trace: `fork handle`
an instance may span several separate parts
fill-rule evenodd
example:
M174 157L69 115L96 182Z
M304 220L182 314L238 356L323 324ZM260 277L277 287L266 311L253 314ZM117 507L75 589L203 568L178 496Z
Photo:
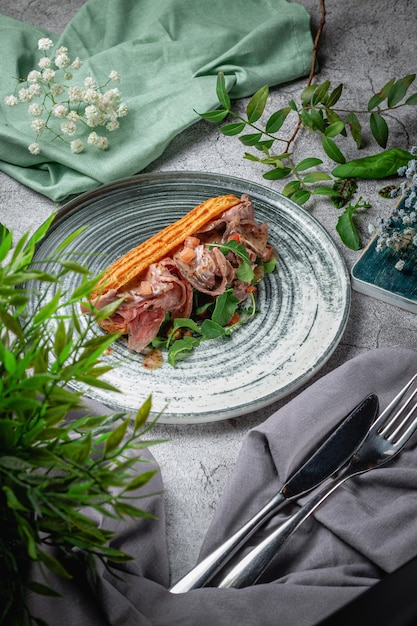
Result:
M216 549L200 562L173 586L170 590L173 593L183 593L193 589L202 587L213 578L216 574L230 559L247 539L268 519L280 509L283 504L288 502L282 493L280 491L272 497L270 501L247 522Z
M272 532L235 565L225 577L220 582L217 586L220 588L239 588L249 586L255 584L270 563L277 551L308 517L312 515L314 512L327 497L349 477L348 475L342 475L333 482L328 484L315 495L310 498L303 506Z

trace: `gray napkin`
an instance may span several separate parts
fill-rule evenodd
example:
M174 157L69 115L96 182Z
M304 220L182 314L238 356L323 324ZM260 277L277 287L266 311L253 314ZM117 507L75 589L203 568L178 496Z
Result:
M273 626L312 626L354 598L417 554L417 437L413 437L403 452L385 467L351 480L332 495L319 511L294 534L279 553L259 584L243 589L219 589L212 587L177 595L169 593L169 575L162 496L151 496L141 504L158 515L159 521L141 520L133 525L119 525L115 544L136 557L134 561L120 569L117 577L100 570L97 582L87 581L81 568L71 583L61 583L63 599L32 599L38 615L53 625L170 626ZM320 439L330 430L368 393L377 393L382 410L417 369L417 352L402 348L373 350L351 360L310 386L262 424L249 432L243 443L233 476L219 505L202 547L201 558L267 501ZM256 541L294 509L289 507L251 541ZM158 474L148 489L160 490L162 477Z

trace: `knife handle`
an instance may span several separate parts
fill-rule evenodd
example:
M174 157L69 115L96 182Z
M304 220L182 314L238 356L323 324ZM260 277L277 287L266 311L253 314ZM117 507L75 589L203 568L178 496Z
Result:
M176 594L186 592L190 590L202 587L209 582L230 559L250 536L265 522L280 509L287 500L280 491L273 496L269 502L238 530L199 563L174 585L169 591Z
M349 474L343 474L332 483L327 484L323 489L313 496L284 522L275 529L261 542L240 560L217 585L220 588L240 588L249 586L255 584L259 579L274 557L276 553L307 518L312 515L325 499L349 477Z

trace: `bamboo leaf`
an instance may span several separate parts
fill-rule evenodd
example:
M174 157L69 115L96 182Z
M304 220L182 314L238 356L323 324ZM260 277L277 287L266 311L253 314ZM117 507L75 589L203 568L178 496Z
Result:
M128 420L125 420L112 432L106 440L104 448L105 454L107 455L115 450L119 446L126 434L128 425Z

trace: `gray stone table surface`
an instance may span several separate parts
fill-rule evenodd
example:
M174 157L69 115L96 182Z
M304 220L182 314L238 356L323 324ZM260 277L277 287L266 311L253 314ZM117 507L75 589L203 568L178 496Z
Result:
M243 439L250 428L258 424L289 400L291 396L253 414L205 425L157 425L154 436L170 438L170 442L156 446L151 450L160 464L165 482L169 548L173 581L184 573L195 563L201 542L216 506L231 473ZM411 0L351 0L347 2L328 0L326 21L319 52L320 71L317 80L330 80L333 86L344 83L344 105L353 109L363 109L372 93L394 76L401 77L416 71L415 56L415 7ZM201 121L176 138L161 157L147 168L147 172L170 171L189 171L220 172L263 184L280 191L282 183L263 180L260 165L242 158L244 150L238 139L223 137L215 126ZM379 347L402 346L417 349L417 315L353 291L351 313L342 340L331 357L320 371L308 384L360 353ZM27 188L0 172L0 221L15 231L16 237L42 223L56 207L51 201ZM84 4L84 0L0 0L0 12L59 34L79 8ZM391 136L389 145L408 149L417 142L417 122L415 109L391 115ZM348 267L352 265L359 255L341 244L335 232L338 211L326 200L320 199L311 204L308 209L333 237ZM368 238L368 224L389 210L390 204L377 195L384 181L371 181L361 184L361 195L373 205L360 221L361 236L365 245ZM299 95L306 83L306 78L272 89L268 105L273 111L287 104L288 100ZM297 143L296 156L317 154L316 139L304 134ZM319 0L301 0L312 16L312 29L315 34L320 21ZM363 156L376 150L368 134ZM358 156L353 147L350 159ZM236 106L244 107L244 100Z

